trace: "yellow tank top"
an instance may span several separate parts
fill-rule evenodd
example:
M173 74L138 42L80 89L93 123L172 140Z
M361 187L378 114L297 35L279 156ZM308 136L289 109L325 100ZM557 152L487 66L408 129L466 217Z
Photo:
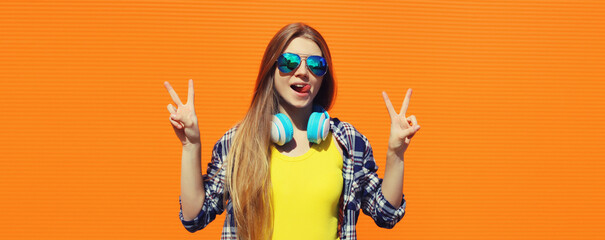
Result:
M342 170L343 160L338 148L338 144L334 141L331 132L321 144L313 144L309 151L299 157L291 157L281 154L275 147L271 146L271 163L270 172L272 184L272 191L274 218L273 240L320 239L338 239L337 233L338 223L338 205L342 190L343 184Z

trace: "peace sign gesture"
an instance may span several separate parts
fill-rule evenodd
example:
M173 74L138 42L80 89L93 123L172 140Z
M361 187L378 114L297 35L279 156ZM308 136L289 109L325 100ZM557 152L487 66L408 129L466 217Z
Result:
M420 128L414 115L406 118L406 113L412 93L412 89L408 89L407 93L404 100L399 114L395 112L394 108L385 91L382 93L391 121L391 130L388 145L389 150L393 150L397 155L402 157L407 148L409 144L411 139L414 135Z
M183 146L191 144L200 144L200 136L197 117L194 108L194 92L193 81L191 78L189 81L188 96L187 103L183 105L177 94L172 87L167 81L164 82L164 86L168 91L173 101L174 101L178 108L175 108L172 104L168 104L167 108L171 115L169 119L176 134Z

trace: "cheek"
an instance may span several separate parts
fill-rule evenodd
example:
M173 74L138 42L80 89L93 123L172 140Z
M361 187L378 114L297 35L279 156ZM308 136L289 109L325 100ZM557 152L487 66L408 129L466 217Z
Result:
M320 86L321 87L323 80L323 76L318 78L317 78L315 82L315 84L314 84L316 89L319 90Z
M274 82L274 86L278 86L282 79L281 78L278 72L277 71L279 70L276 69L275 73L274 71L274 78L273 76Z
M287 88L291 87L288 85L288 79L285 77L280 75L280 71L279 73L277 69L274 75L274 86L278 91L287 87Z

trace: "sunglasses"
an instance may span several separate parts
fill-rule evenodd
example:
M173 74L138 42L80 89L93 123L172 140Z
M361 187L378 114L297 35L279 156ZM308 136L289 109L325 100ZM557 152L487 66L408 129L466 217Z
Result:
M295 70L300 66L302 59L298 54L290 53L283 53L277 60L277 67L281 72L285 73L289 73ZM309 70L315 75L319 77L323 76L327 71L327 63L325 59L320 56L313 55L306 57L306 65Z

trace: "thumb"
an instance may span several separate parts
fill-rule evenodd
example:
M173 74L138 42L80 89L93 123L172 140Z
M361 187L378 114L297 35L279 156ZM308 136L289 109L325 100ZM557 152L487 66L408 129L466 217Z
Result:
M416 126L408 128L401 132L400 133L399 138L402 139L409 138L411 139L419 129L420 128L417 124Z
M185 125L182 121L180 116L173 114L171 114L171 119L175 121L181 125L183 128Z
M407 137L410 139L415 135L420 128L420 126L419 125L415 125L412 127L408 128L409 132L409 135Z

